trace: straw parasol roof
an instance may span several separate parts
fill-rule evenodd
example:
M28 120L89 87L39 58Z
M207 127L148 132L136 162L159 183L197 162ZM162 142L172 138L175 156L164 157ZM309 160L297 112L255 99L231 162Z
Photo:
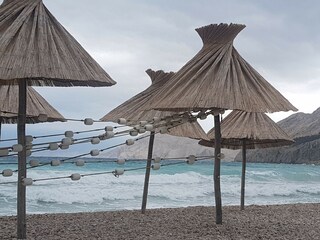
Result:
M193 122L187 122L172 128L168 129L168 134L175 136L182 137L186 137L194 139L199 139L197 140L203 139L207 139L208 142L209 140L206 134L203 129L197 121L196 120Z
M2 80L7 80L16 84L19 79L27 80L27 85L46 86L110 86L116 83L82 47L55 18L44 5L42 0L12 0L3 2L0 9L0 84L8 84Z
M287 111L291 110L295 111L298 110L270 84L248 63L244 60L233 46L233 40L241 30L245 28L245 25L233 24L213 24L196 29L203 42L203 46L201 50L174 75L153 97L149 108L164 110L183 111L195 111L214 108L243 110L249 112L268 112Z
M264 113L249 113L241 111L234 110L222 121L221 126L222 147L232 149L238 149L242 148L242 140L245 139L246 141L246 149L263 148L267 148L272 147L289 145L294 142L292 138L287 135L277 124ZM211 147L214 147L214 128L212 128L207 135L210 141L202 140L198 144Z
M173 115L175 113L169 112L164 112L152 110L144 111L143 107L148 107L150 98L174 75L174 72L165 72L162 70L154 71L149 69L145 71L149 76L151 78L152 84L146 89L123 103L108 113L103 117L99 120L106 121L116 122L120 118L125 118L129 122L133 124L137 124L140 120L151 120L155 117L165 118L164 117Z
M27 87L27 111L26 109L27 116L26 123L38 123L43 121L39 121L38 117L41 113L47 115L47 119L46 122L60 121L64 121L64 117L53 107L34 89L31 87ZM17 123L18 107L18 90L19 90L17 85L0 85L0 117L1 123L8 124Z
M128 100L111 111L99 120L106 121L116 122L120 118L124 118L128 121L130 125L138 124L142 120L151 120L155 117L163 118L177 114L174 112L164 111L148 110L144 110L149 104L150 99L168 80L174 76L174 72L169 72L167 73L162 70L154 71L150 69L146 70L146 72L149 76L151 78L152 84L146 89ZM205 133L199 124L195 121L191 122L188 122L169 129L169 134L171 135L187 137L195 139L207 138Z
M246 162L246 149L263 148L283 146L292 144L294 141L274 122L264 113L251 113L234 110L221 122L221 146L226 148L237 149L242 148L242 166L241 189L241 202L240 207L244 211L245 201L244 197L245 193L245 184ZM214 147L215 141L215 129L211 129L208 133L208 137L213 141L201 140L198 142L201 145Z

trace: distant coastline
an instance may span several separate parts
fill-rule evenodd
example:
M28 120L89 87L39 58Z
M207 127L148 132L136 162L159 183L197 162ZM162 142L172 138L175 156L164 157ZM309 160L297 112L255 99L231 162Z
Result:
M295 143L290 146L274 148L265 149L247 150L247 162L264 163L275 163L298 164L311 164L320 165L320 134L318 135L308 136L297 138L295 139ZM236 156L235 161L242 161L241 153Z

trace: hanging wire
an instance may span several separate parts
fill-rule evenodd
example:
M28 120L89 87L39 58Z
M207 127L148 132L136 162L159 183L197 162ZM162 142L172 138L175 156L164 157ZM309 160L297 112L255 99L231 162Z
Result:
M115 137L119 137L124 136L132 130L134 129L126 129L128 130L118 131L120 132L115 132L113 138ZM50 137L61 136L65 136L65 133L61 134L54 134L38 136L33 136L34 139L41 138ZM86 133L90 132L99 131L105 130L105 128L101 128L97 129L94 129L81 131L73 132L75 134ZM52 142L48 142L32 144L31 146L35 146L46 145L52 143L60 143L60 141L50 141ZM74 141L81 140L88 140L88 141L92 138L97 137L101 137L101 135L96 135L98 136L91 136L82 138L74 139L73 139ZM129 126L116 126L112 128L116 128L127 127ZM2 141L17 140L15 139L7 139L6 140L2 140ZM0 157L4 157L2 156L0 156ZM11 147L6 147L9 148Z
M71 176L62 176L61 177L57 177L45 178L31 180L34 182L45 181L53 180L66 179L71 178ZM92 176L108 174L112 173L113 174L116 176L116 175L115 171L104 171L106 172L101 172L84 174L80 174L81 177ZM152 165L151 167L140 167L128 169L124 169L124 172L134 171L139 170L148 169L152 169ZM159 165L162 167L183 164L187 163L187 161L184 161L180 162L170 163L164 164ZM17 183L17 181L12 181L14 182L0 182L0 185L7 184ZM198 161L205 160L203 159L199 159L201 160L196 160Z
M4 139L2 140L1 138L0 142L13 141L17 140L17 138L13 138L9 139Z
M94 163L108 163L117 162L118 158L115 160L112 158L104 160L103 159L99 160L85 160L83 161L87 164ZM161 160L177 160L186 161L183 159L188 159L188 157L182 156L184 157L166 158L161 158ZM197 160L202 160L213 159L214 157L214 155L210 156L196 156ZM125 159L125 162L142 162L147 161L147 159ZM0 162L0 165L11 165L18 164L18 162ZM78 161L68 161L64 162L66 164L71 163L69 164L74 164ZM46 164L41 162L38 164ZM48 158L50 158L49 156Z
M79 144L84 143L90 142L92 138L100 138L104 134L100 135L86 137L75 139L73 139L73 143L71 145ZM122 130L124 131L115 132L113 137L111 138L121 137L127 135L126 133L127 133L131 130ZM28 146L37 146L48 145L53 143L57 143L57 144L61 143L61 140L57 141L54 141L41 143L31 144ZM45 151L49 150L49 147L39 147L41 148L36 148L36 151L32 151L32 153L35 152ZM14 153L12 154L0 156L0 158L3 157L17 156L18 154L16 153ZM88 132L92 131L105 130L105 128L101 129L97 129L85 131L81 131L84 132ZM6 147L10 149L12 147ZM1 148L4 149L6 148ZM52 134L51 136L53 136ZM82 140L84 141L81 141Z
M36 136L33 136L34 139L44 138L60 136L64 136L66 134L64 133L59 133L55 134L52 134ZM72 133L77 134L92 132L105 130L105 128L99 128L95 129L80 131L76 131ZM157 128L165 126L169 123L165 122L161 122L161 121L165 121L167 117L163 117L165 118L161 118L160 121L160 123L155 126ZM188 115L189 118L193 118L196 117L186 113L180 113L182 114L177 114L178 117L185 117ZM12 138L10 139L4 139L0 140L0 142L13 141L18 139L16 138ZM118 126L112 126L114 129L126 127L130 127L131 126L124 125L120 125ZM180 119L172 119L171 123L176 123L180 121ZM0 111L0 112L13 114L17 114L17 113L5 111ZM72 119L65 119L68 120L80 121L84 121L86 120ZM169 129L180 125L184 123L177 124L177 125L169 127L167 128ZM147 121L151 124L155 123L154 122L154 120L150 120L152 121ZM37 117L39 116L34 116L28 115L28 117ZM105 121L100 121L92 120L95 122L103 122ZM124 132L129 132L131 129L123 131Z
M75 121L84 122L85 120L86 119L81 119L65 118L60 119L63 121L67 120L70 121ZM0 112L7 114L10 114L17 115L18 117L18 113L16 112L4 111L0 110ZM29 118L36 118L40 116L38 115L31 115L27 114L26 117ZM93 122L102 122L104 121L98 120L93 120L92 118Z
M61 159L60 162L63 162L74 159L86 156L91 155L90 151L89 153L80 154L72 157L64 158L66 159ZM118 147L124 145L126 145L126 143L120 143L106 148L100 149L99 148L99 152L101 152L112 149L113 148ZM36 168L44 166L49 165L52 163L50 162L46 163L44 163L40 165L36 166L32 166L25 168L28 169ZM150 136L151 135L148 135L144 136L134 139L134 141L138 141L142 139ZM12 172L18 172L18 169L17 169Z
M65 133L58 133L56 134L52 134L36 136L31 136L35 139L44 138L60 136L65 136ZM89 132L102 131L106 129L104 128L96 128L98 129L85 130L81 131L76 131L72 133L76 134L89 133ZM12 138L10 139L4 139L0 140L0 142L13 141L17 140L17 138ZM120 128L127 127L129 126L111 126L115 129Z
M178 160L187 159L188 157L189 156L185 157L181 157L183 158L179 157L165 158L161 158L161 160ZM215 156L212 155L208 155L210 156L196 156L197 160L199 158L204 158L209 159Z
M74 140L73 144L79 144L83 143L88 142L93 138L95 137L99 138L101 135L99 136L94 136L76 139L72 139ZM181 119L171 119L173 120L168 123L172 124L173 123L177 123L173 126L167 128L169 129L178 126L184 123L185 122L181 122ZM63 159L61 160L62 162L81 157L88 155L90 155L90 153L86 153L84 154L78 155L74 157ZM126 130L115 133L115 135L120 136L118 137L122 136L127 135L125 134L129 132L133 129L128 129L130 130ZM32 153L35 152L45 151L48 150L48 147L39 147L32 151ZM120 144L103 149L100 149L99 152L100 152L111 149L119 146L124 145L127 143L124 143ZM51 142L34 144L31 146L40 146L46 144L46 145L52 143L60 143L60 141L54 141L56 142ZM75 132L74 133L92 132L95 131L105 130L105 128L101 129L95 129L83 131ZM154 127L158 128L162 126L167 126L168 122L162 123L160 122L159 124ZM27 168L27 169L32 168L44 166L49 164L51 163L45 163L40 165ZM146 134L146 136L135 139L135 141L137 141L143 138L148 137L150 136ZM195 117L190 114L187 114L188 118L189 116L189 120ZM186 114L187 113L183 113L178 116L186 116ZM11 154L7 156L14 156L19 154ZM180 158L167 158L170 159L176 159L178 160ZM39 138L44 137L46 136L38 136L38 139ZM59 134L55 135L51 135L49 136L54 136L61 135ZM8 157L6 156L0 156L1 157ZM125 126L121 126L119 127L123 127ZM165 119L167 118L162 118ZM15 172L17 171L16 169Z

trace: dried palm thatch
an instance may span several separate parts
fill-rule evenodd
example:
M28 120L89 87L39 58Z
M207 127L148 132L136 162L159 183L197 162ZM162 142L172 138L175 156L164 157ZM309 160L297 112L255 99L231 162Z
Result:
M27 85L46 86L110 86L116 83L82 47L54 17L44 5L42 0L13 0L2 3L0 10L0 84L7 84L4 80L16 83L19 79L28 80Z
M196 111L215 108L226 109L241 110L249 112L268 112L287 111L291 110L295 111L298 110L270 84L252 67L242 58L233 46L233 41L237 34L246 26L237 24L213 24L196 29L203 42L203 46L201 50L172 77L153 97L149 108L164 110L181 111Z
M187 137L193 139L202 139L206 138L208 142L209 140L206 134L203 129L197 121L193 122L187 122L172 128L169 128L168 130L168 134L175 136L182 137Z
M241 111L234 110L222 121L221 126L222 147L232 149L238 149L242 148L242 140L245 139L246 141L246 148L249 149L261 148L278 147L292 144L294 142L292 138L283 130L271 119L267 115L263 113L249 113ZM207 135L210 141L202 140L198 143L205 146L214 147L214 128L212 128Z
M128 100L111 111L99 120L106 121L116 122L120 118L126 118L130 125L134 125L139 123L139 121L146 120L150 121L155 117L162 119L169 116L176 114L175 112L164 111L150 110L144 110L149 104L149 99L175 74L172 72L167 73L162 70L154 71L150 69L146 70L146 72L149 76L151 78L152 84L146 89ZM191 138L196 139L206 138L207 136L199 124L195 121L193 122L188 122L169 129L169 134L172 135Z
M124 118L132 124L136 124L143 120L151 120L155 117L163 118L167 116L170 116L174 113L170 112L164 112L152 110L145 111L144 107L148 107L150 98L171 78L174 74L173 72L165 72L162 70L154 71L149 69L145 71L149 76L151 78L152 84L146 89L123 103L108 113L103 117L99 120L106 121L116 122L120 118Z
M64 117L53 107L34 89L31 87L27 87L27 108L26 112L27 116L26 121L28 123L38 123L43 121L39 121L38 117L41 113L47 115L47 122L60 121L64 121ZM18 107L18 85L0 85L0 115L1 123L8 124L17 123Z

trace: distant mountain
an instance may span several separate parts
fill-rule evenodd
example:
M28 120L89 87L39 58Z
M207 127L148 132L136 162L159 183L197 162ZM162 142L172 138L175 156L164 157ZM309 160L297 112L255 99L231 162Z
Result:
M315 135L320 135L320 108L319 108L310 114L300 112L298 113L293 114L286 118L278 122L279 126L284 130L291 136L294 138L296 138Z
M276 148L262 149L251 150L247 150L247 162L261 162L284 163L313 163L320 164L320 108L319 108L311 114L307 114L301 112L293 114L286 118L278 122L281 128L294 138L295 143L289 146ZM241 161L241 154L238 154L235 159L235 161Z
M163 158L186 157L190 155L201 156L213 156L214 152L213 148L205 147L198 144L198 140L194 140L189 138L177 137L166 134L155 134L155 139L153 151L153 156L157 156ZM104 153L100 155L101 157L114 158L139 159L146 159L148 151L149 138L145 138L138 141L133 145L129 146L122 146L112 150ZM223 149L222 151L225 155L224 161L233 161L238 151L230 150Z
M319 108L311 114L307 114L301 112L293 114L285 119L284 119L277 123L291 136L295 139L295 143L290 146L277 148L251 150L247 150L247 161L252 162L292 163L316 163L320 164L320 108ZM155 138L154 152L153 156L158 156L163 158L174 157L185 157L192 154L198 156L209 156L213 155L213 148L204 147L199 145L197 140L187 138L177 137L165 134L157 134ZM135 159L146 159L147 155L149 138L145 138L130 146L122 146L102 154L101 157ZM224 161L241 161L241 155L237 149L237 151L225 149L221 150L226 155Z
M290 146L284 147L263 149L247 150L247 162L257 162L280 163L297 163L320 164L320 135L315 135L311 141L307 140L309 137L300 138L300 141L295 143ZM242 161L241 154L238 154L235 159L235 161Z

